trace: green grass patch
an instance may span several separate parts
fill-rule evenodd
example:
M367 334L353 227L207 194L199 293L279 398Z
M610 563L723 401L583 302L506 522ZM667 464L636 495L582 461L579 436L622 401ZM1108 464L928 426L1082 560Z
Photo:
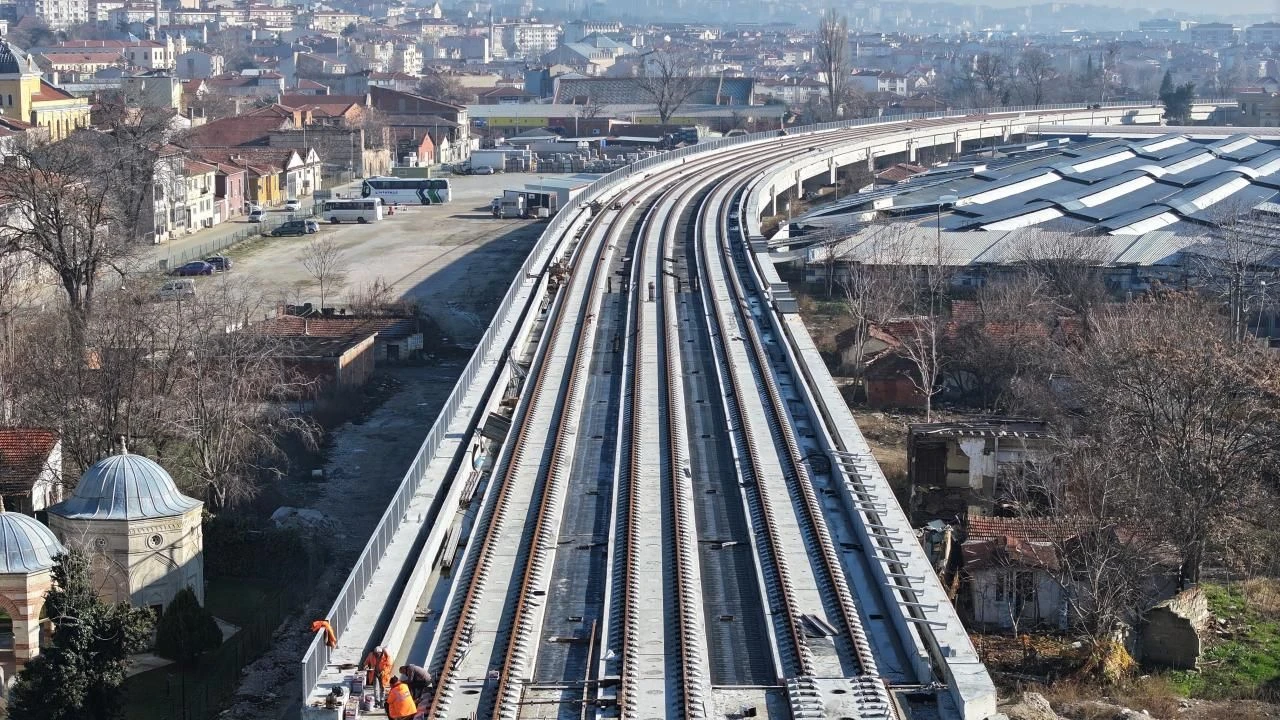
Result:
M1173 672L1168 676L1177 689L1188 696L1206 699L1267 699L1280 696L1280 581L1256 579L1228 587L1209 583L1203 585L1213 617L1226 619L1230 637L1211 635L1201 656L1199 672Z

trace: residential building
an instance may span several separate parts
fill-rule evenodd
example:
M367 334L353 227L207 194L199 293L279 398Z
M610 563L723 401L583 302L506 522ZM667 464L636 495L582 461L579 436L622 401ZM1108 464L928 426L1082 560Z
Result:
M40 70L31 55L7 42L0 39L0 109L5 115L47 130L50 139L57 140L65 137L78 128L88 127L90 118L90 106L86 98L78 98L42 79Z
M867 94L879 92L886 93L891 93L904 96L908 94L908 81L907 76L892 72L880 70L860 70L853 72L849 78L850 87Z
M37 17L54 30L60 30L89 21L89 0L17 0L17 17L21 19L30 16Z
M507 25L503 29L503 43L510 59L529 59L539 57L555 49L559 43L559 29L555 24L539 23L516 23Z
M1244 31L1244 40L1246 44L1255 45L1265 45L1275 48L1280 46L1280 22L1264 22L1247 27Z
M1062 543L1061 525L1049 519L970 517L966 523L967 537L960 549L968 593L958 605L967 618L971 628L1024 629L1047 627L1062 630L1067 628L1069 595L1058 579L1060 572L1059 547Z
M62 500L62 445L58 432L50 429L22 428L0 428L0 500L4 509L29 514L37 513Z
M219 169L214 165L187 159L184 163L185 193L184 202L186 206L187 230L192 233L197 230L211 227L220 220L218 209L216 205L216 176Z
M1194 44L1204 47L1219 48L1231 45L1235 42L1238 30L1232 23L1202 23L1192 27L1186 32Z
M1243 90L1237 94L1240 112L1240 124L1249 127L1280 127L1280 84L1270 78L1266 78L1260 87Z
M219 222L224 222L245 213L247 209L246 187L247 179L247 172L245 168L219 163L215 177L215 201L218 208Z
M36 62L43 71L50 76L56 75L60 81L73 81L83 77L91 76L108 68L121 67L127 64L123 53L87 53L73 50L67 51L48 50L34 55Z
M218 54L196 49L192 49L179 54L175 59L175 69L179 77L186 80L210 78L223 75L224 71L224 58Z
M609 21L575 20L564 25L564 43L576 43L594 34L614 34L622 32L623 26L621 22Z
M157 71L143 74L124 76L121 80L121 90L129 103L149 107L167 107L177 111L184 107L182 79L165 71Z
M965 421L909 424L907 441L908 485L910 489L909 511L913 519L922 522L968 515L991 515L1006 498L1008 473L1017 473L1026 464L1045 456L1050 449L1046 422L1022 418L992 417Z
M358 23L361 19L358 14L349 12L331 11L317 11L312 13L309 25L311 29L323 32L340 33L350 25Z
M254 74L222 75L208 78L206 82L211 90L230 96L253 98L265 98L277 96L285 91L285 77L279 73L273 72L262 72Z
M392 73L402 73L416 77L422 73L424 62L423 56L416 44L408 43L397 44L389 66L388 71Z
M39 52L77 52L85 54L103 54L112 57L123 55L125 61L130 66L147 70L170 70L174 69L176 55L186 51L186 40L180 37L176 42L167 36L164 41L146 40L125 41L117 40L70 40L38 48Z

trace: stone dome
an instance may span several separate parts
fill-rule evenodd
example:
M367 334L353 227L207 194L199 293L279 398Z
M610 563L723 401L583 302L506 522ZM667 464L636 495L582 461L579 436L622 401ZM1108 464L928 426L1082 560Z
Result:
M199 507L202 503L181 493L168 473L150 458L126 453L108 457L96 463L83 474L72 496L65 501L49 508L49 513L68 519L95 520L143 520L179 516Z
M33 69L33 64L30 57L26 51L13 45L6 41L0 40L0 75L12 75L31 74L38 71Z
M34 518L20 513L0 511L0 574L30 574L52 568L56 557L63 552L63 548L51 530Z

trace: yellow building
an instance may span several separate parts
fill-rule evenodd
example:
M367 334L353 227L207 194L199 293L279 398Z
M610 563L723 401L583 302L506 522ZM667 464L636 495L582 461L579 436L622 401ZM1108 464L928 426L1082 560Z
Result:
M88 127L90 120L90 106L87 99L78 98L63 90L44 81L37 65L29 54L6 41L0 41L0 112L7 116L46 129L51 140L62 139L78 128Z

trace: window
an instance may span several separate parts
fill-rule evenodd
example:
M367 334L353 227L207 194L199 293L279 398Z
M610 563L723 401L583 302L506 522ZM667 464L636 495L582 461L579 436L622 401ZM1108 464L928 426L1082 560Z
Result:
M14 649L14 642L15 638L14 633L13 620L5 610L0 610L0 653L11 653Z
M1035 573L1031 572L1010 571L1001 573L996 576L995 591L995 601L1000 602L1011 602L1018 600L1028 603L1035 602L1036 590Z

